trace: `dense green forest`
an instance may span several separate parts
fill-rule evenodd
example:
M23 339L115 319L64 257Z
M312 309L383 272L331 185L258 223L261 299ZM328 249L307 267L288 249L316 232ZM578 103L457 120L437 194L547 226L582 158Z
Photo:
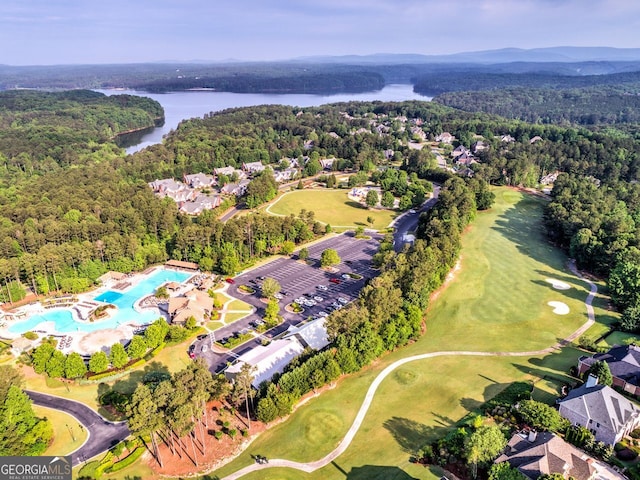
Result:
M380 90L385 84L383 77L376 72L362 72L330 73L312 73L306 72L291 76L292 75L281 76L242 75L211 77L184 77L158 80L133 84L133 88L150 92L156 92L179 91L193 89L209 89L220 91L239 93L303 93L326 94L346 92L359 92Z
M575 75L570 75L538 71L521 73L503 73L492 71L485 71L474 69L458 71L445 71L421 74L414 81L414 91L424 95L435 96L448 92L491 90L500 91L504 89L520 87L554 89L569 89L599 86L622 86L635 92L640 88L640 71L617 73L606 75Z
M128 95L106 96L100 93L84 90L57 92L14 91L0 92L0 166L3 170L2 181L6 187L17 179L39 173L61 171L70 166L103 161L119 153L113 142L118 135L130 131L152 127L164 119L164 112L159 103L148 98Z
M570 125L574 124L592 127L600 125L627 125L640 123L640 93L635 89L628 91L619 87L589 87L591 88L562 90L544 89L512 88L496 90L453 92L445 93L435 97L433 101L455 108L471 112L483 112L533 123L539 123L561 125ZM637 129L634 124L633 129Z

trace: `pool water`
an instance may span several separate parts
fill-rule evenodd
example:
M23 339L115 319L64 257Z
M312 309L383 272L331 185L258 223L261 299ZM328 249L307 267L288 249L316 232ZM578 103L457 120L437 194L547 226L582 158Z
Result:
M36 329L41 322L54 322L56 332L65 333L80 331L89 332L109 328L114 328L121 324L131 322L139 324L144 324L152 322L158 318L158 314L152 311L140 313L133 309L134 302L154 292L161 285L167 282L175 282L182 283L193 275L189 273L160 269L145 278L132 288L124 292L107 291L97 296L94 300L115 305L117 308L108 319L92 322L83 322L75 320L71 309L65 308L53 309L38 315L33 315L26 320L14 324L9 327L10 332L19 334Z

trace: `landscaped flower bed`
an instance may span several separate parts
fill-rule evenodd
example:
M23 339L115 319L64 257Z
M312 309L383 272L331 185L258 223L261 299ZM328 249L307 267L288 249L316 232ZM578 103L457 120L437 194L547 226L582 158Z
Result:
M304 308L296 302L293 302L285 306L285 310L286 310L293 313L297 313L299 314L304 312Z
M250 287L247 285L241 285L239 286L238 287L238 291L243 294L250 295L255 293L257 291L251 287Z

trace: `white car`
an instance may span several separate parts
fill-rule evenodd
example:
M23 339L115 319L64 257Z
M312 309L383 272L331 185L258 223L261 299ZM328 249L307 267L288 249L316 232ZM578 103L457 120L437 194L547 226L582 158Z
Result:
M336 300L342 304L343 304L343 305L348 303L348 300L347 299L343 297L340 297Z
M315 306L317 304L314 300L310 299L306 299L305 301L305 305L311 307Z
M294 303L300 304L304 304L306 300L304 297L299 297L294 300Z
M323 298L319 296L314 296L313 299L314 300L319 303L323 301Z
M346 280L349 280L351 277L347 274L342 274L341 277Z
M411 214L413 214L417 213L415 209L413 209L409 210L410 215Z
M323 311L322 311L318 313L318 316L321 317L327 317L330 315L327 312Z
M277 293L273 295L276 299L280 300L284 298L282 294L278 293Z
M318 285L317 288L322 291L327 291L328 289L328 287L324 285Z

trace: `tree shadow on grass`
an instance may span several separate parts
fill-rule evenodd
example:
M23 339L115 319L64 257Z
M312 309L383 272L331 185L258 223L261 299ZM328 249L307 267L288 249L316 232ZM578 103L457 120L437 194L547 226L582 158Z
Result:
M547 241L543 231L542 211L543 205L540 200L526 195L519 201L497 218L495 224L491 228L498 231L513 243L522 254L544 263L548 263L552 259L559 259L559 250Z
M417 480L402 470L398 467L394 466L365 465L360 467L353 467L347 475L346 480Z
M410 419L399 417L393 417L384 421L383 426L389 431L400 446L404 452L414 455L429 442L444 435L447 431L449 427L431 427Z

